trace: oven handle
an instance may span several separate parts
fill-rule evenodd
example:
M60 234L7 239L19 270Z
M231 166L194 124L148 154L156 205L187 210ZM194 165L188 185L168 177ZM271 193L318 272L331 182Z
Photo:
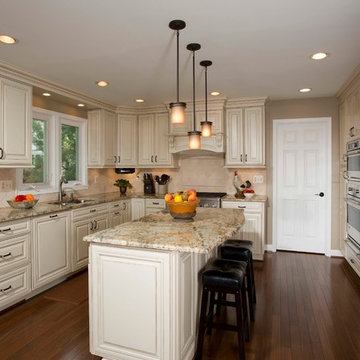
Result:
M357 209L360 210L360 203L351 199L347 198L346 202Z
M348 158L354 156L358 156L360 154L360 150L358 148L357 150L353 150L346 153L348 154L344 155Z

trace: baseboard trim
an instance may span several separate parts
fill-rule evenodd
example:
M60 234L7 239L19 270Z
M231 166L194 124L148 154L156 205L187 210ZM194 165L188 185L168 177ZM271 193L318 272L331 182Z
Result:
M276 246L275 248L274 244L265 244L265 251L276 252Z
M344 256L344 254L340 251L342 250L330 250L330 257L339 257L343 258Z

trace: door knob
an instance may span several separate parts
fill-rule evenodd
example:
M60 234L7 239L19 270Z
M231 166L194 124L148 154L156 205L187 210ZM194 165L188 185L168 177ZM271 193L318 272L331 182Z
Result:
M324 193L322 192L318 193L320 194L315 194L315 195L320 197L324 197Z

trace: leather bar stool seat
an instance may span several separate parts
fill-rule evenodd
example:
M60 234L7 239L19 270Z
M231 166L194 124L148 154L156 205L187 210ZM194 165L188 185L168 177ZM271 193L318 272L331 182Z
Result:
M247 291L249 308L250 318L251 322L255 320L254 309L254 305L256 302L256 294L254 272L253 268L252 245L252 241L243 240L229 239L224 242L220 247L221 258L230 260L234 260L246 262L247 266L246 273Z
M202 352L205 333L206 329L210 334L212 328L218 328L226 330L236 331L238 335L239 349L239 360L245 360L245 346L244 341L249 339L249 332L246 299L245 277L247 265L245 262L239 261L220 259L212 259L205 267L202 273L202 296L198 337L195 359L198 360L202 359ZM213 321L214 309L215 304L226 306L231 306L236 308L236 313L237 325L231 325ZM235 302L226 301L219 297L215 300L215 293L235 294ZM210 296L209 312L207 315L208 302L209 294Z

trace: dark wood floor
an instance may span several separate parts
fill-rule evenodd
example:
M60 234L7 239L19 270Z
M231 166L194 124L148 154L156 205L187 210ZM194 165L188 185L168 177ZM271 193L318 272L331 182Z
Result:
M247 360L323 360L360 360L360 281L342 259L328 258L318 255L278 252L274 254L268 252L263 263L255 262L255 271L258 302L256 309L256 321L251 327L251 341L246 344ZM87 273L83 274L0 315L0 359L46 360L55 359L69 360L92 359L100 359L89 354L88 328ZM214 330L211 336L207 335L204 350L204 360L237 360L237 342L235 333ZM234 322L234 315L231 309L223 316Z

